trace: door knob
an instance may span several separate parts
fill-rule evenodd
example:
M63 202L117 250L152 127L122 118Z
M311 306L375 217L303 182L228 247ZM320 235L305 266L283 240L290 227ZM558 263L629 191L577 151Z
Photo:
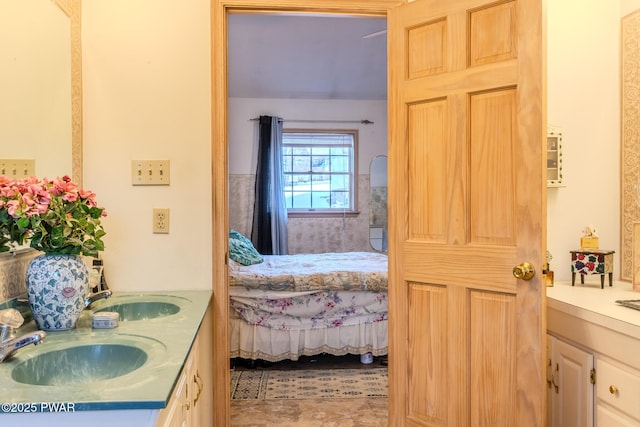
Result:
M513 273L514 277L518 279L529 280L534 277L535 273L535 268L531 263L527 262L523 262L513 268Z

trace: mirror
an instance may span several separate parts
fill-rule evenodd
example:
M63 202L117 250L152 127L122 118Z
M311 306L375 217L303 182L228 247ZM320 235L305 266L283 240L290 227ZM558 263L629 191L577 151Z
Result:
M374 250L387 253L387 237L388 233L387 206L388 185L387 184L387 156L377 156L372 161L370 165L370 217L369 215L370 244Z
M82 96L80 34L80 0L0 0L0 38L6 42L0 45L0 136L0 159L35 159L34 175L52 177L68 174L79 184L82 180L82 115L81 102Z

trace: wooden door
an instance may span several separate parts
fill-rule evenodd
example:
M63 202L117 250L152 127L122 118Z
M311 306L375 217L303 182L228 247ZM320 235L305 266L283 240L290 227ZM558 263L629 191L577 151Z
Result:
M418 0L393 9L389 15L389 91L390 321L389 424L395 426L541 426L545 419L545 287L541 269L544 255L546 216L544 160L545 124L542 0L489 1L485 0ZM537 270L532 280L515 279L512 269L526 260Z

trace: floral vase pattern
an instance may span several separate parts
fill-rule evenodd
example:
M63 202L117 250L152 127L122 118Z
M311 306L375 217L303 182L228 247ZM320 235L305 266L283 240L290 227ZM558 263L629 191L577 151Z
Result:
M38 328L45 331L54 331L67 330L75 328L77 319L85 308L85 299L89 290L89 271L87 266L80 256L72 255L42 254L32 259L28 266L26 274L26 283L29 305Z

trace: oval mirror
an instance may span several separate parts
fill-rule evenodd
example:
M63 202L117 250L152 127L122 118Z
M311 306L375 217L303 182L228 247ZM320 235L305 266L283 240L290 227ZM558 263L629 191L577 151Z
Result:
M387 177L387 156L377 156L372 161L370 165L370 219L369 223L370 239L370 244L374 250L382 252L387 252L387 238L388 232L387 209L387 196L388 192Z

